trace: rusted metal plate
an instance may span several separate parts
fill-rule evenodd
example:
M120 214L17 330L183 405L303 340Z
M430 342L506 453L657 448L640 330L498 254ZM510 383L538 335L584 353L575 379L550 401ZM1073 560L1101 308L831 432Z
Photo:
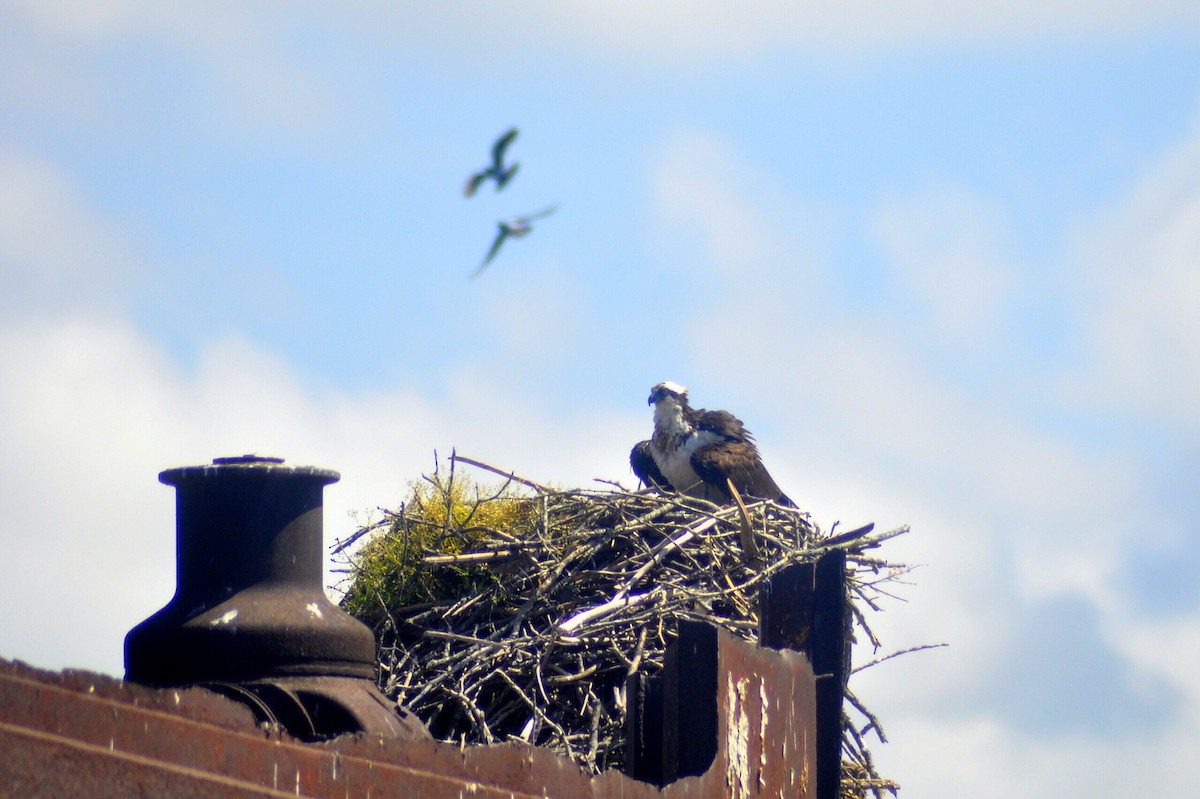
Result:
M779 651L748 645L721 631L720 636L720 673L718 689L718 709L720 737L715 768L723 773L725 796L731 799L802 797L808 799L815 797L815 778L816 736L814 722L816 712L815 679L807 659L800 653L787 650Z
M840 789L844 691L850 668L850 612L846 584L846 559L844 550L834 549L821 556L816 562L795 564L773 575L763 587L761 597L760 640L764 646L802 651L807 656L817 676L816 698L817 799L837 799Z
M430 741L408 741L376 735L344 736L325 743L305 744L285 734L264 732L246 708L204 689L152 689L86 673L50 674L0 660L0 772L0 797L125 797L129 796L220 797L278 796L443 799L450 797L551 797L592 799L672 797L678 799L814 797L813 673L802 655L759 648L717 632L716 755L705 773L679 780L661 789L614 772L591 778L566 759L525 744L460 749ZM707 704L715 697L694 692L687 700Z

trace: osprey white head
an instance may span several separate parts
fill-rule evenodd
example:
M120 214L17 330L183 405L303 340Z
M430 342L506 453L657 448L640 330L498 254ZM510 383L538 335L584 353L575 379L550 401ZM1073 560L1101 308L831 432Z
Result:
M667 397L676 397L686 400L688 390L686 387L671 381L665 381L653 386L648 400L648 404L653 404Z

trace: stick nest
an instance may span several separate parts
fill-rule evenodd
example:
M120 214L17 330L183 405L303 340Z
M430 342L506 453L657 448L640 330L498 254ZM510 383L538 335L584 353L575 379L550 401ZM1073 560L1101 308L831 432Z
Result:
M758 638L758 591L766 579L792 563L812 561L832 547L846 550L855 639L880 647L864 615L909 568L865 553L909 528L874 534L873 525L839 534L821 532L806 512L763 501L725 507L674 493L630 491L611 483L601 490L558 490L462 456L412 484L408 501L367 524L333 548L344 564L343 607L372 628L378 641L379 685L384 693L416 714L438 739L465 745L520 740L551 748L592 772L624 765L625 680L634 673L657 674L679 619L707 621L753 642ZM896 784L877 775L864 739L869 732L886 741L878 721L847 688L847 704L861 719L845 718L843 796L895 793ZM503 484L487 488L455 471L460 462L504 476Z

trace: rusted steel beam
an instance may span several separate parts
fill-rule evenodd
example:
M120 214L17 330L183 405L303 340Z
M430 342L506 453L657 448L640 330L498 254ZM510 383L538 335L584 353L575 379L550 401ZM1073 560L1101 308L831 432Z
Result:
M680 623L676 640L666 650L662 672L652 677L636 675L627 682L627 750L626 772L637 779L661 786L683 777L702 774L710 767L716 752L717 742L718 646L716 628L705 623L685 621Z
M779 572L765 584L761 594L760 641L766 647L804 651L816 673L817 799L836 799L840 790L844 692L850 664L849 609L846 585L846 562L844 550L836 549L823 554L815 563L797 564Z
M711 766L717 748L717 710L716 706L718 662L717 629L711 625L699 622L682 621L679 625L677 639L665 654L663 674L663 722L662 726L663 782L668 783L683 777L702 774Z
M626 720L626 773L636 779L660 786L664 784L663 768L663 694L661 678L638 673L630 677L626 684L626 700L628 704Z

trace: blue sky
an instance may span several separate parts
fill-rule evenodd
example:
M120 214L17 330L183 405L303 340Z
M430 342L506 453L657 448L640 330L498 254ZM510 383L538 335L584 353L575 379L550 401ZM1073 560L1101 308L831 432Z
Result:
M121 674L123 633L168 601L173 589L173 499L155 477L164 468L254 450L341 470L343 481L327 490L327 536L353 530L352 513L397 503L406 484L452 448L544 481L586 486L595 477L631 482L627 449L650 431L646 389L664 378L688 384L697 405L732 409L755 431L778 482L820 521L914 526L891 553L923 567L876 624L889 648L946 640L951 647L899 658L863 674L857 693L879 713L891 740L876 756L911 796L1191 796L1190 763L1200 721L1200 588L1189 568L1200 552L1195 476L1200 450L1200 18L1194 4L1162 2L1015 4L762 3L753 17L720 3L345 4L336 13L312 4L0 3L0 441L0 544L4 552L0 656ZM522 167L508 190L463 199L462 183L510 124L522 130L511 151ZM499 219L561 203L472 282Z

